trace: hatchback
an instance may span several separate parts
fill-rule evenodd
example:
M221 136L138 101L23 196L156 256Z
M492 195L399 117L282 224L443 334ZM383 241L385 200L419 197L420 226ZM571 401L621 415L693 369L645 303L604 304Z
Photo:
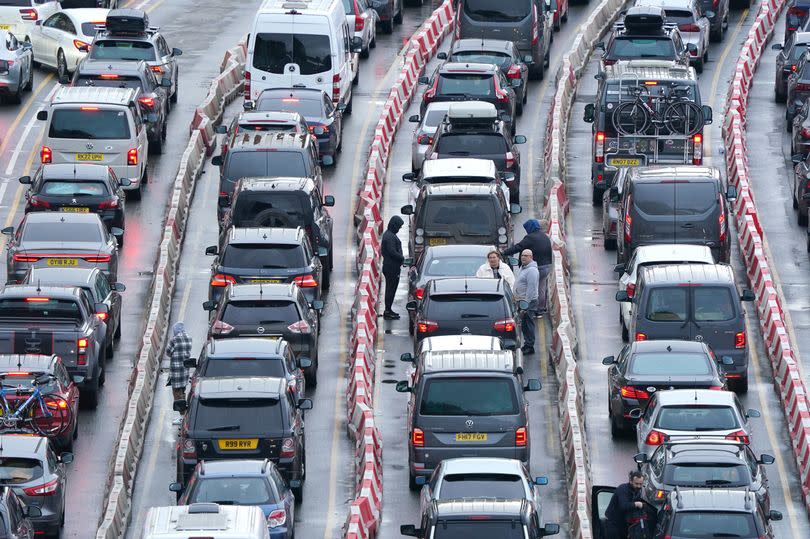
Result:
M810 32L797 32L792 34L785 40L784 44L772 44L771 49L779 51L775 61L775 72L774 95L776 102L785 102L787 95L787 81L790 74L796 71L798 62L800 58L807 49L810 44Z
M806 50L801 56L796 66L796 70L790 73L787 80L786 102L787 102L785 115L786 123L786 129L789 133L792 128L792 123L793 119L803 104L810 96L810 56Z
M19 37L20 41L31 41L31 37L35 32L37 25L51 17L55 13L62 9L58 0L7 0L0 5L0 29L8 31Z
M793 156L794 162L792 196L793 206L797 211L797 222L799 226L808 226L808 201L810 201L810 171L810 152L806 156L798 155Z
M221 155L225 155L229 149L234 143L238 136L246 132L290 132L296 134L307 134L309 130L307 123L299 113L295 112L271 111L258 112L251 109L235 115L228 127L223 123L214 128L217 134L224 134L221 149Z
M368 0L343 0L343 4L346 15L346 19L350 29L353 29L353 36L361 39L362 45L360 53L360 57L367 58L371 49L376 48L376 27L379 17L376 11L370 7Z
M0 535L6 537L17 539L34 539L37 533L32 522L34 518L39 518L42 514L41 509L35 505L26 505L22 499L17 495L11 487L0 487Z
M791 128L791 151L795 165L800 159L804 159L810 151L810 100L805 100L797 112L793 120Z
M636 5L653 6L664 8L666 15L666 23L676 25L685 44L690 51L690 64L694 66L698 73L702 73L705 63L709 58L710 24L709 18L715 15L714 11L708 11L704 13L700 0L638 0Z

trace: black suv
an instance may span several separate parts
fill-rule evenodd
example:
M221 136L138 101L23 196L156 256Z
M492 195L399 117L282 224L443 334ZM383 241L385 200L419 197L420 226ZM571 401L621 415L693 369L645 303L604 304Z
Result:
M226 285L236 283L261 284L274 284L292 282L302 288L309 302L321 299L323 280L323 268L320 257L326 257L326 248L313 249L303 228L238 228L232 227L223 234L221 249L214 246L207 247L205 253L216 257L211 267L211 279L209 289L209 300L220 300Z
M335 200L332 195L323 196L316 184L311 178L243 178L237 182L230 207L226 211L220 224L220 231L232 227L279 227L286 228L303 227L313 248L326 248L328 254L323 261L325 285L328 289L329 280L333 266L333 247L332 243L333 219L325 208L334 206Z
M304 369L308 385L317 385L316 375L318 366L319 312L323 307L323 302L315 301L310 305L299 287L294 284L268 284L266 285L232 285L226 288L222 300L218 302L207 301L203 305L205 309L212 312L209 338L218 339L245 337L262 337L279 336L289 343L301 362L304 357L311 358L312 364Z
M522 345L519 310L528 307L521 302L516 308L512 292L502 279L476 278L447 278L428 281L424 289L422 302L412 301L407 302L407 311L415 313L415 326L414 339L416 343L429 336L470 334L492 336L516 343L516 349Z
M237 181L246 177L304 177L313 179L318 190L322 192L323 186L317 143L309 134L300 134L285 132L246 132L236 137L225 155L217 155L212 158L212 164L220 167L218 218L221 221L226 210L230 205L233 192Z
M192 386L176 445L177 481L184 486L199 461L247 458L267 458L274 462L287 480L301 482L293 489L297 502L303 499L302 485L305 478L305 448L304 411L313 408L311 399L296 399L288 389L286 379L267 377L214 377L197 379Z
M697 52L697 47L693 44L685 45L676 24L666 23L666 15L663 9L657 6L636 6L627 10L623 20L614 24L607 41L597 43L595 47L604 51L602 57L602 66L611 65L619 61L638 59L651 59L673 61L688 66L692 52Z

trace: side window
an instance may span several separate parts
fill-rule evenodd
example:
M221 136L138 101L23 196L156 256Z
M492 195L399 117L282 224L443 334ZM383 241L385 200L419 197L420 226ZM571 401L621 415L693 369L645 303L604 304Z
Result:
M110 293L111 291L109 284L106 278L99 274L96 280L96 295L100 301L104 301Z
M62 28L64 31L73 35L77 34L75 26L71 20L66 16L62 16Z
M617 360L617 367L620 373L625 373L627 366L627 362L629 355L627 354L628 348L626 345L621 351Z
M285 360L287 364L287 368L289 372L294 372L297 368L297 364L294 356L288 346L285 351Z
M59 464L56 456L52 449L49 446L46 451L47 463L49 470L53 471L57 469Z
M290 411L290 412L293 416L297 408L297 404L293 395L290 391L285 391L285 395L288 402L288 407Z
M12 523L12 529L16 530L19 525L20 521L24 518L21 506L17 496L10 492L8 499L8 503L11 525Z
M59 20L61 19L62 15L57 13L47 19L43 24L44 27L49 28L58 28L59 24Z
M746 446L743 451L744 456L747 464L749 468L752 478L756 479L758 474L759 469L756 458L752 451Z
M170 55L170 51L166 42L163 36L159 36L156 41L158 49L159 54L162 56L166 56Z
M7 34L9 35L9 39L7 45L7 49L10 51L15 51L19 48L19 44L17 38L12 34Z
M82 294L80 297L80 301L83 305L83 307L87 313L91 314L95 312L94 307L91 303L86 294Z
M661 477L663 473L665 461L665 447L660 445L653 455L652 459L651 464L652 473L657 477Z
M648 402L647 406L644 411L642 418L643 422L650 423L653 413L657 405L657 400L656 395L653 395Z
M140 112L138 108L135 104L130 104L129 107L135 128L136 132L141 130L142 124L142 118Z

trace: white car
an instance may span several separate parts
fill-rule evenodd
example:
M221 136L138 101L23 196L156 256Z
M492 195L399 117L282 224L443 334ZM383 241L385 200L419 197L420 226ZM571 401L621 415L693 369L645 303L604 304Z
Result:
M43 65L56 69L60 82L66 83L80 61L84 59L87 54L95 36L98 27L103 27L109 10L101 8L79 8L64 10L53 14L35 27L30 36L33 46L34 60Z
M359 56L366 59L369 55L369 49L376 47L376 25L379 19L376 11L371 8L366 0L343 0L344 9L346 13L346 17L349 27L355 37L361 38L362 42L362 49Z
M655 6L663 8L666 13L666 22L677 24L683 41L687 47L690 42L697 48L697 52L691 52L690 63L698 73L702 72L705 63L708 59L708 54L710 38L710 17L714 16L714 12L703 10L701 0L639 0L635 5Z
M52 0L0 0L0 29L9 31L21 41L30 41L30 37L37 25L61 9L58 1Z
M433 102L428 105L423 117L417 114L410 117L408 121L419 124L414 131L412 139L412 171L416 172L420 170L424 161L425 153L448 110L451 102Z
M661 264L680 264L695 263L712 264L716 263L708 246L687 244L658 244L656 245L644 245L637 248L625 268L620 263L614 268L618 272L623 272L619 280L618 288L627 292L628 296L632 299L634 295L639 267ZM632 319L633 307L633 301L622 301L620 305L620 319L622 334L622 339L626 342L629 338L627 322Z

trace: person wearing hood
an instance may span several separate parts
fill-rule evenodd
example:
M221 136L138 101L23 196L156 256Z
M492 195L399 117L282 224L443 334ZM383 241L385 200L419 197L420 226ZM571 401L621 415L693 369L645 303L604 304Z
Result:
M521 349L525 355L534 354L534 348L536 328L535 313L537 307L539 274L537 264L532 258L532 253L530 249L524 249L521 254L521 266L517 274L514 287L514 297L516 302L523 300L529 303L528 309L521 312L522 322L521 326L524 343Z
M401 267L404 261L401 242L397 235L404 223L403 219L400 216L396 215L389 220L387 228L382 237L381 244L381 252L383 260L383 266L382 270L385 281L385 297L384 295L385 309L383 315L386 320L397 320L401 316L392 310L393 303L400 278Z
M492 249L487 255L487 261L479 267L476 273L475 277L502 279L508 283L510 287L514 287L515 278L513 273L508 264L504 263L498 250Z
M546 282L552 266L552 252L551 241L544 231L539 221L535 219L530 219L523 223L523 227L526 233L523 239L512 247L503 251L503 255L507 256L528 249L532 250L532 257L538 267L538 300L537 309L540 313L544 313L547 309L547 286Z
M190 336L187 333L183 322L177 322L172 327L172 336L166 348L166 354L169 359L170 374L168 383L172 388L173 396L175 401L181 400L185 400L185 391L189 376L189 372L184 362L190 358L191 354L192 341Z

